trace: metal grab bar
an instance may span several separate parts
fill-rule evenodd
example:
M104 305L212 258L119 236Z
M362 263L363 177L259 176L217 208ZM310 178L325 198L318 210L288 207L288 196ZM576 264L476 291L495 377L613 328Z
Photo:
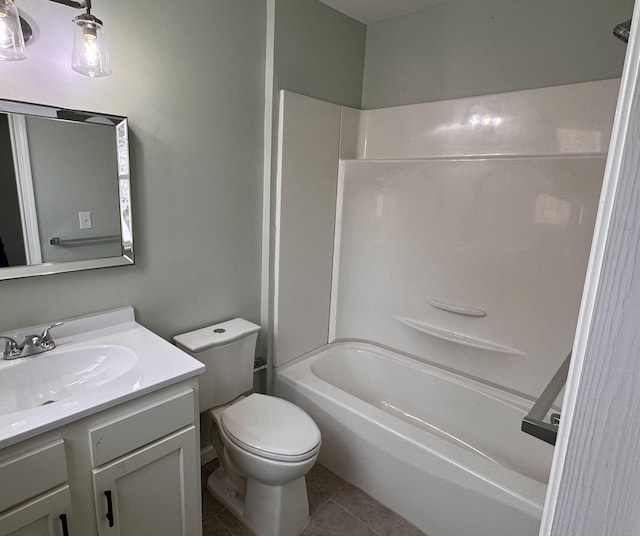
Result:
M80 238L73 238L65 239L55 236L49 238L49 244L55 246L80 246L111 242L121 242L121 235L109 235L107 236L103 236Z
M553 403L566 383L572 352L569 353L529 412L522 421L521 430L535 437L555 446L559 422L559 414L552 414L552 422L545 422L544 420Z

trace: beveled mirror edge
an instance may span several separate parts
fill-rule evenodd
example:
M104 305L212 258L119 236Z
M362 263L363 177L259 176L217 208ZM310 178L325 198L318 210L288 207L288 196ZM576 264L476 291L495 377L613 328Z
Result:
M128 260L122 264L135 264L134 250L133 225L133 220L131 206L130 161L130 157L128 137L128 118L122 117L119 123L115 125L117 142L118 148L117 153L118 159L119 199L120 221L122 258Z
M134 260L126 255L119 257L109 257L78 261L69 261L61 263L46 263L30 266L3 267L0 271L0 280L4 280L17 279L36 276L48 275L101 268L117 266L134 265Z
M130 173L130 156L128 140L128 118L118 115L75 110L47 105L0 99L0 113L18 114L56 119L73 122L81 122L80 117L84 114L87 118L100 117L108 119L114 126L116 130L118 165L118 182L121 240L122 256L106 257L84 260L4 267L0 268L0 281L55 274L109 267L131 265L135 264L133 241L133 222L131 210Z
M127 117L100 112L94 112L83 110L77 110L50 105L31 103L20 101L4 99L0 99L0 112L26 115L54 119L79 122L95 117L102 117L110 120L114 126L120 124L123 120L126 121ZM86 119L80 120L84 117Z

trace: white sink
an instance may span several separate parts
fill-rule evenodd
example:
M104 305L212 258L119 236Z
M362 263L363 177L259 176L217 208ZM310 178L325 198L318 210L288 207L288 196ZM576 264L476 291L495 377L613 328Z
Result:
M54 350L10 361L0 359L0 449L28 438L50 430L197 375L204 371L204 365L136 322L133 308L127 307L67 320L52 333L58 346ZM5 335L21 340L30 333L41 333L45 326L31 326Z
M14 360L10 365L3 367L0 377L0 416L60 401L79 394L83 391L91 391L109 386L114 382L126 382L134 386L139 376L132 372L138 361L136 353L126 347L114 345L100 345L66 349L59 349L29 357Z

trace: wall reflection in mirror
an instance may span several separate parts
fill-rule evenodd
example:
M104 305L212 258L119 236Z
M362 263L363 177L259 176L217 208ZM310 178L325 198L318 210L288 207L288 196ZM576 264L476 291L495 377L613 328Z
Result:
M9 101L0 101L0 279L6 279L134 263L131 213L127 118Z

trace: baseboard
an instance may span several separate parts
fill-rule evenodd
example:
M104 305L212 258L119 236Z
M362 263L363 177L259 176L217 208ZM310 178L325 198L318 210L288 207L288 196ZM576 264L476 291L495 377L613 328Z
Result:
M213 460L217 458L217 454L213 447L214 446L209 445L201 449L200 453L201 461L201 466L205 465Z

